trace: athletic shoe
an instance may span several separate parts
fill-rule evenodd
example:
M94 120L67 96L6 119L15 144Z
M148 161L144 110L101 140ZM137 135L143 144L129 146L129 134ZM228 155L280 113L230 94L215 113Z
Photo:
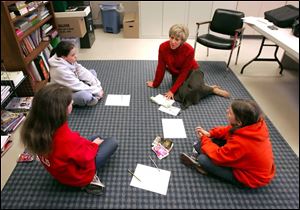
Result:
M207 175L207 173L202 167L195 159L184 153L181 153L180 158L181 162L185 165L189 167L194 168L200 173L206 175Z
M100 180L97 175L96 173L91 183L88 185L82 188L84 190L88 193L91 194L98 195L102 195L104 192L105 186Z
M87 106L94 106L98 103L98 99L94 97L93 98L93 99L87 103Z

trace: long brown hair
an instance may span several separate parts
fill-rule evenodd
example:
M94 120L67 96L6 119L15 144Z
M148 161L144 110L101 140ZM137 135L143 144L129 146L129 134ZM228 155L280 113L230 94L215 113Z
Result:
M21 141L28 150L34 154L45 155L51 152L52 148L52 140L54 132L64 123L67 121L67 108L70 104L72 100L72 93L70 89L64 86L57 84L49 84L44 87L38 91L35 95L33 100L31 109L22 127L21 132Z
M256 102L252 100L246 99L235 99L231 104L231 108L235 116L235 119L241 123L241 125L237 126L233 126L233 127L230 131L230 133L233 133L236 129L253 124L257 123L263 116L262 117L262 112L260 108Z

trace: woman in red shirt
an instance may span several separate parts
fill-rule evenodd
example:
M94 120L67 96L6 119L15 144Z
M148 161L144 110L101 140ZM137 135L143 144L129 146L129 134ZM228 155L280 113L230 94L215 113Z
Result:
M169 33L169 41L163 42L159 48L158 63L154 80L152 81L147 81L147 86L154 88L158 87L161 83L164 77L165 71L168 71L172 76L172 80L173 84L169 91L164 95L169 99L174 99L174 95L179 89L191 74L193 70L199 70L199 66L194 57L194 51L193 47L186 42L189 35L188 29L185 25L175 24L170 28ZM217 85L209 86L205 85L203 79L203 72L202 74L202 79L198 82L202 84L198 84L201 88L199 89L198 94L201 95L201 98L211 94L216 94L225 97L229 97L229 93L227 91L220 89Z
M213 128L209 132L200 127L196 127L196 133L200 139L194 145L194 154L190 156L182 152L180 157L183 164L193 167L199 172L203 174L211 174L230 182L239 186L244 186L252 188L256 188L264 186L270 183L275 174L275 167L273 154L267 126L262 116L261 110L255 102L251 100L235 99L227 111L228 126L221 126Z
M91 141L83 137L78 132L74 132L68 127L67 118L71 112L73 103L72 96L72 91L67 87L57 84L51 84L44 87L36 93L33 100L31 109L22 127L21 134L21 140L25 147L32 153L37 155L48 172L57 180L63 184L76 187L80 187L90 193L98 195L103 194L104 185L97 176L97 169L103 167L105 163L116 150L118 146L114 138L107 138L103 139L99 136L95 136Z

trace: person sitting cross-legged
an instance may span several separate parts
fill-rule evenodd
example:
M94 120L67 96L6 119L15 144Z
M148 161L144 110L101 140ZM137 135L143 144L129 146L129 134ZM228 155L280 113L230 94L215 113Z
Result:
M21 141L26 148L33 154L38 156L45 169L58 181L63 184L80 188L91 194L102 195L105 186L100 180L97 174L97 170L104 167L105 164L115 152L118 146L115 138L102 138L98 135L93 137L89 140L83 137L77 132L72 131L69 127L67 120L68 115L72 112L72 91L67 87L57 84L49 84L42 88L35 94L30 111L23 124L21 130Z
M184 153L180 154L180 160L185 165L194 168L199 172L206 175L212 175L240 187L258 188L269 184L275 175L275 165L269 133L266 123L262 116L262 112L258 106L253 100L235 99L228 108L227 113L227 117L229 125L225 126L219 126L207 131L200 127L196 127L195 131L200 139L194 143L193 152L191 155Z

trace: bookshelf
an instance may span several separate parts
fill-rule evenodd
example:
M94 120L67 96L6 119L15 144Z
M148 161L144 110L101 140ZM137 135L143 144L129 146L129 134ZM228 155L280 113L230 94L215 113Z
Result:
M19 96L33 96L36 91L45 86L49 79L49 71L44 72L42 78L37 78L32 69L32 63L39 57L43 57L43 62L47 62L48 57L50 53L50 42L53 37L49 38L48 34L44 34L45 30L44 26L49 24L52 28L51 31L57 31L54 14L54 9L51 1L1 1L1 58L3 61L7 71L23 71L26 78L16 91ZM37 74L42 74L41 71Z

